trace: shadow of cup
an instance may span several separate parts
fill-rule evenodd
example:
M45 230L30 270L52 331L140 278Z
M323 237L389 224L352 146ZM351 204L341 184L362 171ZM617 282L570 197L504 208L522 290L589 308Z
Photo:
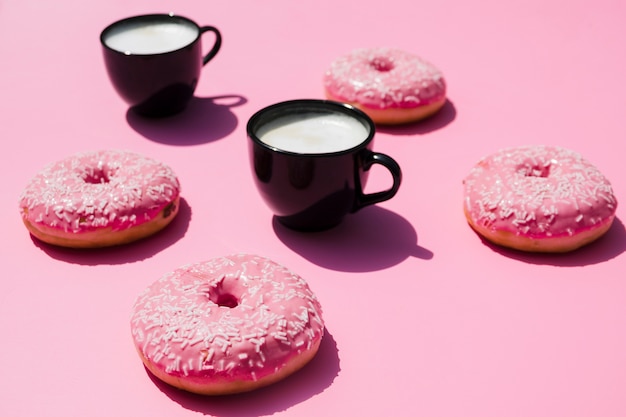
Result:
M338 226L326 231L303 234L285 227L274 218L273 227L277 236L285 245L311 262L325 268L341 271L354 272L367 272L385 269L398 264L410 257L429 261L434 255L430 250L418 244L417 232L407 220L393 212L378 206L370 206L347 218Z
M129 125L137 132L149 140L159 143L175 146L190 146L213 142L226 137L234 131L238 124L238 120L232 109L248 102L244 97L236 95L224 95L220 96L201 98L194 96L185 111L166 118L152 119L143 117L130 110L127 111L126 118Z

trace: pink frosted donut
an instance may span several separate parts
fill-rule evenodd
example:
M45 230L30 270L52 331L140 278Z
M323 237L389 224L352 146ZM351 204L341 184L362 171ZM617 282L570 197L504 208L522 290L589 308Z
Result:
M304 280L284 267L268 259L251 255L237 254L181 267L164 276L144 290L135 303L131 319L131 333L138 352L147 369L159 379L178 388L203 395L219 395L249 391L278 381L298 370L311 360L318 350L324 329L319 302Z
M599 238L610 228L615 216L617 202L609 182L599 170L577 153L567 149L547 146L526 146L502 150L484 158L473 168L464 180L464 211L469 224L477 233L493 243L520 250L535 252L565 252L574 250Z
M170 223L178 213L180 186L178 180L171 168L152 159L133 153L121 151L98 151L78 154L48 165L33 178L22 193L19 203L22 220L32 235L43 241L54 245L79 248L91 248L118 245L137 240L155 233Z
M442 73L430 63L415 55L396 49L377 48L373 49L358 49L335 60L325 72L324 83L326 98L350 104L364 111L376 124L399 124L417 121L436 113L446 102L446 86Z

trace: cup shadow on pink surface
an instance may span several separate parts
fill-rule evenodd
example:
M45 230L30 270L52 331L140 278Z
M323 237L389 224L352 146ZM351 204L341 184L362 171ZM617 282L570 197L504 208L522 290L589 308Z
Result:
M148 139L160 143L175 146L190 146L213 142L225 138L236 129L238 122L237 116L231 110L246 103L247 99L239 95L225 95L213 97L193 97L185 110L173 116L161 118L148 118L138 115L129 109L126 114L127 123L137 132Z
M250 417L264 415L269 415L285 410L314 396L319 394L331 386L340 371L340 362L336 342L326 328L325 333L316 356L305 367L278 383L251 392L222 396L203 396L183 391L168 385L156 378L146 369L148 375L159 389L166 395L186 409L192 410L207 415L225 417Z
M551 254L547 253L530 253L504 248L493 244L481 238L483 244L492 249L493 251L513 259L532 264L551 265L563 267L577 267L601 263L608 261L620 255L626 251L626 228L619 218L615 218L614 222L606 234L594 242L572 252Z
M423 120L412 123L394 126L387 126L377 125L376 130L383 133L400 136L416 135L423 135L441 129L450 124L456 119L457 111L454 105L450 100L447 100L440 110L432 116Z
M183 238L187 231L192 215L192 210L186 201L181 197L179 211L175 219L164 229L154 235L138 241L123 245L108 248L86 249L76 249L59 247L42 242L31 236L33 243L52 258L70 263L93 266L98 265L115 265L135 262L150 258Z
M400 263L410 257L428 260L433 258L433 253L425 247L419 245L416 231L410 223L400 215L379 206L370 206L348 216L335 228L319 232L299 232L287 228L274 218L273 227L278 238L288 247L313 263L328 269L350 272L367 272L384 269Z

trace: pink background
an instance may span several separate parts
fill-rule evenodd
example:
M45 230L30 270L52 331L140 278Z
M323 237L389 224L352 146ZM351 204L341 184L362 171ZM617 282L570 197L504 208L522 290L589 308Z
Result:
M0 113L2 200L0 207L2 272L0 283L0 416L265 416L569 416L623 416L626 411L626 233L626 181L624 157L626 150L626 3L622 0L446 0L430 1L266 0L262 1L148 0L0 0ZM449 103L435 118L414 126L378 129L375 148L394 157L404 169L404 181L396 198L351 216L335 230L315 234L299 234L277 226L253 186L247 158L245 124L259 108L282 100L323 97L321 75L332 60L356 47L392 46L416 52L442 69L449 85ZM318 355L308 367L282 383L252 393L224 398L205 398L177 391L148 376L130 339L129 316L136 295L151 282L180 265L236 252L265 255L303 275L322 302L328 332ZM503 147L526 144L560 145L579 151L611 180L619 202L616 223L603 239L577 252L562 256L520 254L486 245L468 228L462 213L462 179L479 157ZM151 239L116 249L80 252L50 247L32 240L21 222L16 201L27 182L45 164L77 152L105 148L134 150L171 164L182 182L184 202L180 216L167 230ZM185 114L152 123L132 116L110 85L102 61L98 33L113 20L135 14L172 11L221 29L224 47L204 71L193 102ZM390 179L383 169L371 174L368 190L387 188Z

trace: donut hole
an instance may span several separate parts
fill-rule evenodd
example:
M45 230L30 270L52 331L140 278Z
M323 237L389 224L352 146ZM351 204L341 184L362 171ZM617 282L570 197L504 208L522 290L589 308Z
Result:
M216 304L221 307L234 308L238 306L239 302L238 298L234 295L230 293L220 293L216 294L211 294L210 298L212 302Z
M88 184L102 184L109 183L115 172L105 167L92 167L90 168L86 168L80 175L81 179Z
M382 72L386 72L390 71L395 67L394 63L389 57L375 57L370 60L369 64L375 71Z
M545 178L549 177L551 171L552 165L551 161L547 161L549 162L543 164L533 163L530 162L521 164L517 166L516 171L519 175L526 177L530 177Z
M217 284L210 289L208 296L210 301L216 304L221 307L234 308L239 305L240 299L236 292L238 292L236 286L233 286L234 282L223 277Z

